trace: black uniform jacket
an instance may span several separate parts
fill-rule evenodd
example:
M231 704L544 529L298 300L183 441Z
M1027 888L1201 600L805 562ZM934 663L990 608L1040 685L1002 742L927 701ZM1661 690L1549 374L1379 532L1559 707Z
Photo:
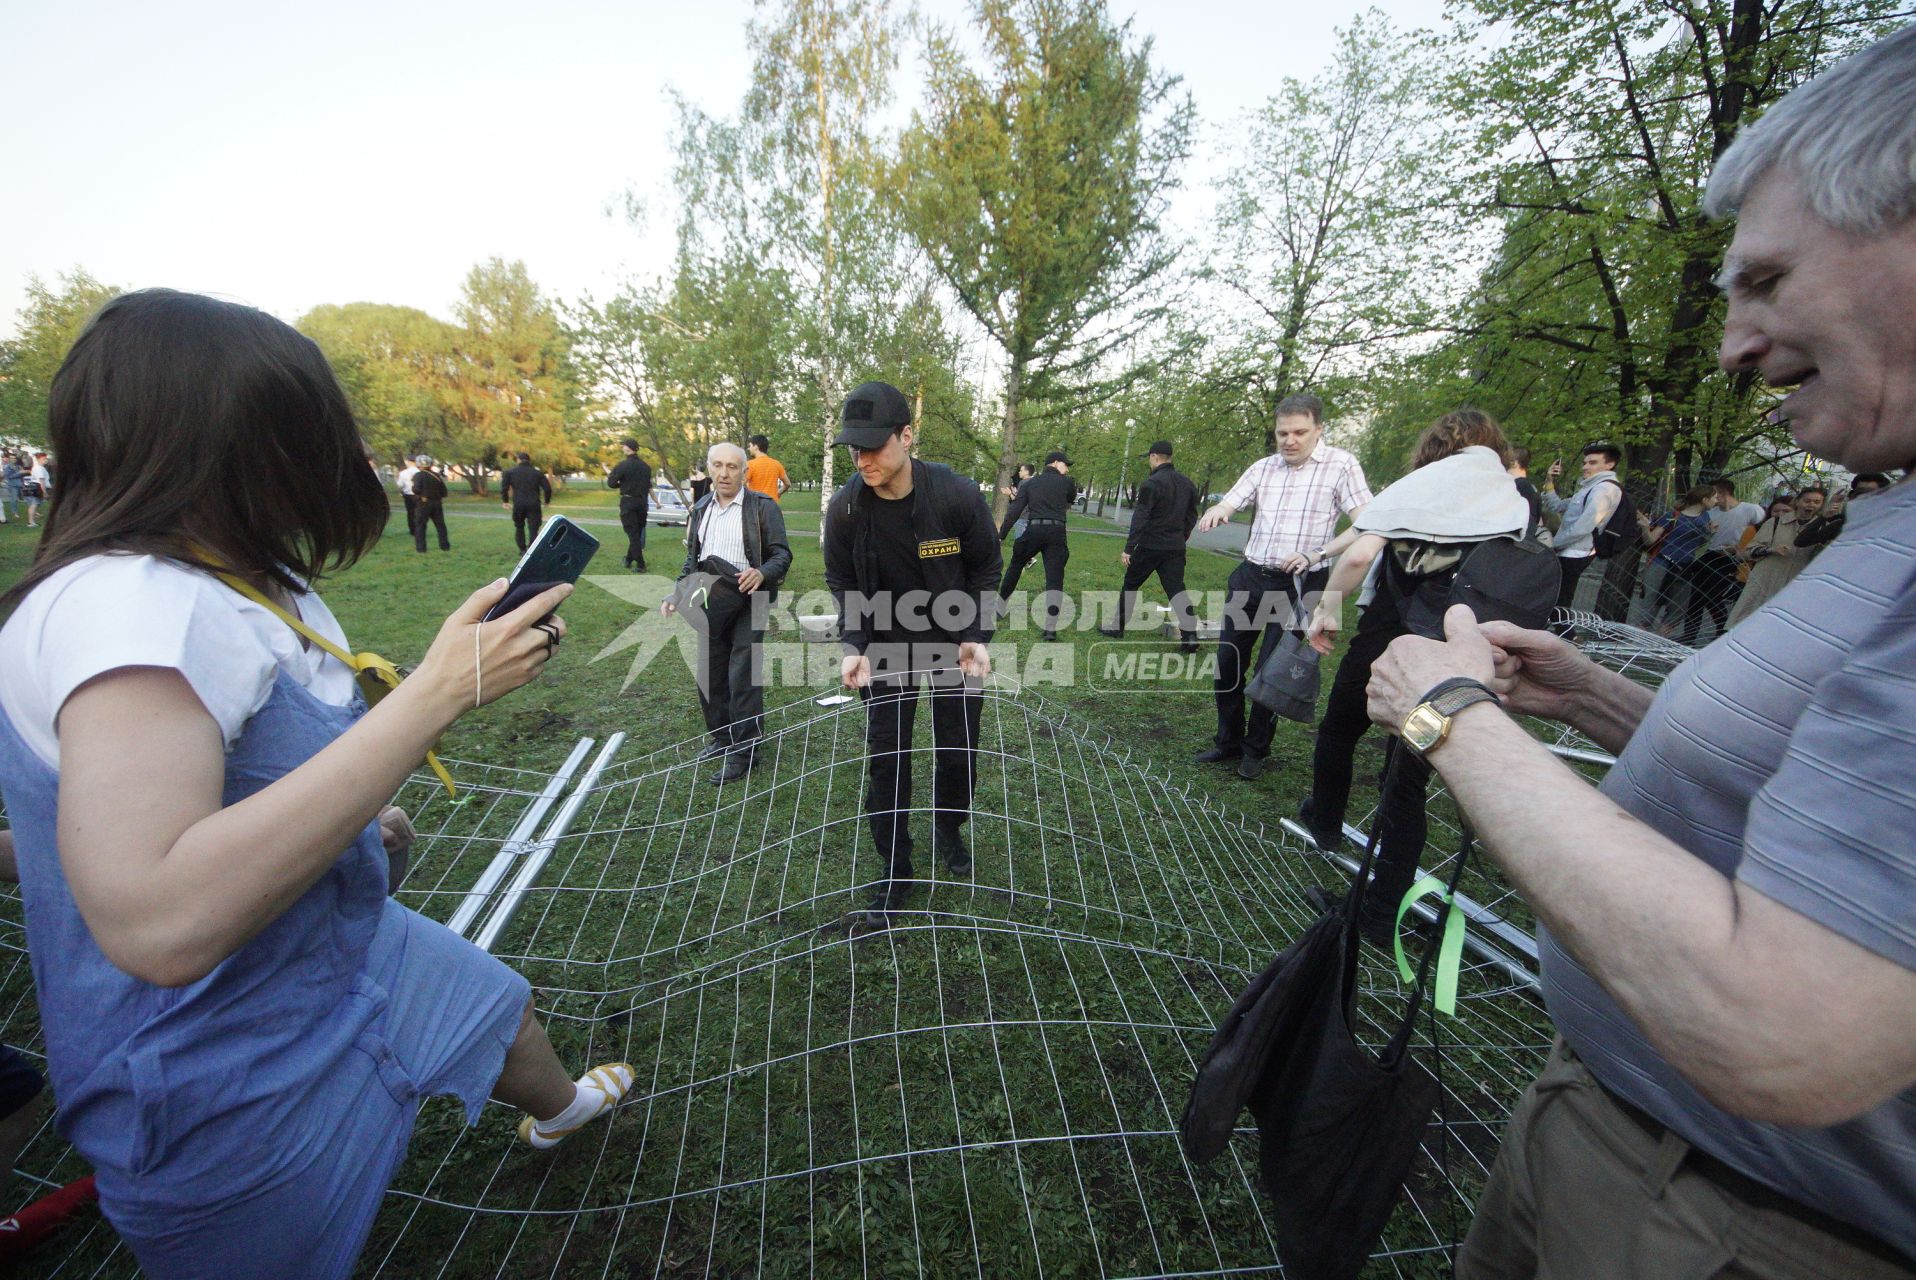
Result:
M1184 547L1199 518L1199 497L1192 481L1168 462L1153 469L1140 488L1125 546L1126 554L1146 550L1175 550Z
M607 487L620 491L620 507L622 511L636 508L643 509L649 504L652 488L652 468L637 455L623 459L613 467L606 480Z
M1004 563L988 507L975 481L942 464L913 459L912 522L926 583L935 601L946 592L960 592L971 597L974 607L967 625L957 629L954 637L961 642L989 642L997 617L997 585ZM869 618L858 619L855 627L848 618L844 594L851 590L871 600L880 590L878 558L872 543L870 510L871 492L861 476L856 476L832 495L825 512L824 558L826 582L838 606L841 638L848 650L863 653L871 642Z
M999 531L999 538L1003 537L1020 518L1063 522L1069 509L1076 501L1078 489L1075 481L1066 475L1047 467L1018 486Z
M549 479L534 465L526 463L516 466L505 472L502 478L502 497L519 507L538 507L542 502L551 502L552 491Z

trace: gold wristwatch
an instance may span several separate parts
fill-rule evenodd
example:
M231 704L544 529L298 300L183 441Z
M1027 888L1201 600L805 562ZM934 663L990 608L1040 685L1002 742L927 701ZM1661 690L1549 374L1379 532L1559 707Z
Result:
M1466 677L1452 677L1432 687L1405 719L1401 737L1421 757L1426 757L1447 738L1455 715L1463 709L1480 701L1496 701L1496 695L1480 681Z

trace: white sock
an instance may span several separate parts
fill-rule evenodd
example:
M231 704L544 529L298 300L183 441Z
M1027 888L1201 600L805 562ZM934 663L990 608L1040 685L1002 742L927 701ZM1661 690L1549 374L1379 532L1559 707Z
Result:
M535 1120L535 1128L543 1134L578 1126L594 1115L602 1102L602 1095L596 1091L583 1088L575 1081L575 1094L568 1106L557 1115L545 1120Z
M539 1139L556 1139L613 1108L635 1082L636 1074L628 1063L611 1063L594 1067L574 1083L574 1097L564 1110L547 1120L532 1120L533 1136Z

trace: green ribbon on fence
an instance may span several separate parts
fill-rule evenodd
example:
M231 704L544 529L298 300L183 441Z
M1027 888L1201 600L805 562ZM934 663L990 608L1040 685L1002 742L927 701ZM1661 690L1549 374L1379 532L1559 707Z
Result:
M1415 974L1407 959L1402 942L1403 921L1410 909L1423 898L1433 896L1439 901L1452 904L1446 915L1435 968L1433 999L1436 1009L1450 1017L1456 1015L1456 996L1465 928L1463 913L1456 908L1449 890L1443 881L1433 876L1424 876L1412 885L1399 905L1393 937L1396 961L1403 981L1408 984L1415 981Z

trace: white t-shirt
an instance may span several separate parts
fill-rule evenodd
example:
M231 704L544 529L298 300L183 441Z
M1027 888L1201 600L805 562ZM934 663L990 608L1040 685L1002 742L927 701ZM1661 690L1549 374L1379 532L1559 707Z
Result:
M1714 550L1735 549L1744 531L1761 522L1765 517L1764 508L1752 502L1741 502L1727 510L1711 511L1708 516L1712 526L1712 535L1709 547Z
M30 469L30 479L41 487L43 496L51 493L52 484L48 469L44 464L36 462Z
M320 700L339 707L350 703L356 687L351 669L315 644L308 649L300 636L273 614L208 575L147 555L109 552L69 565L33 589L0 630L0 666L9 676L0 686L0 707L31 750L50 767L58 769L57 717L67 698L84 683L109 671L134 665L179 670L218 725L229 750L250 718L265 704L281 669ZM317 633L346 649L346 640L334 616L318 596L309 592L297 599L297 615Z
M403 496L413 496L413 480L418 471L417 465L407 464L409 465L397 473L397 489Z

